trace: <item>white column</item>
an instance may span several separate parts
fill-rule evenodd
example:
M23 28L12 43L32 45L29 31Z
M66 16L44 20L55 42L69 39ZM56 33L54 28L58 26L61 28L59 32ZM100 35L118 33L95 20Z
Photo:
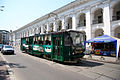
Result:
M65 19L63 17L62 22L62 29L66 29L65 24Z
M53 30L54 31L56 32L58 27L57 22L56 20L53 24L54 27Z
M21 32L21 36L23 39L23 32Z
M89 9L86 13L86 32L87 40L91 39L91 14L90 16L91 13Z
M23 33L23 38L24 36L24 31Z
M45 27L41 26L41 34L45 33L44 32L44 28Z
M34 29L31 28L31 37L33 35Z
M47 34L50 30L49 23L47 23Z
M27 29L27 38L29 35L29 31Z
M31 27L31 37L33 33L33 29Z
M33 28L33 35L35 35L37 30L37 28Z
M104 27L104 34L111 36L111 32L110 19L110 13L109 4L105 5L105 6L103 10L103 15Z
M23 37L25 37L25 33L23 31Z
M35 33L35 28L33 26L32 35L36 34Z
M75 30L76 30L77 25L76 22L76 15L74 14L72 18L72 29Z
M37 27L37 34L39 34L40 30L39 31L39 27Z

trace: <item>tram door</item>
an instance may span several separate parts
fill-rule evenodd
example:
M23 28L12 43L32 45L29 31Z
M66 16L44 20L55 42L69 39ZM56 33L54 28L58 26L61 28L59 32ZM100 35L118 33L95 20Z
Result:
M32 54L32 47L33 41L33 37L30 37L29 40L29 53Z
M63 42L62 37L61 35L55 35L53 38L53 57L54 59L59 61L63 61L63 56L62 58L63 52L62 54L63 50L62 52L63 48L63 45L61 44L63 44L62 40Z

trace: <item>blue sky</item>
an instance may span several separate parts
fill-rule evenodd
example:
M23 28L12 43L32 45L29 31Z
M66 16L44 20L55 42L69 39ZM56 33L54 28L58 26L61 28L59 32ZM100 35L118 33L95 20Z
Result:
M0 6L4 5L6 7L3 10L5 11L0 11L0 30L13 30L13 31L29 23L42 16L59 8L75 0L0 0Z

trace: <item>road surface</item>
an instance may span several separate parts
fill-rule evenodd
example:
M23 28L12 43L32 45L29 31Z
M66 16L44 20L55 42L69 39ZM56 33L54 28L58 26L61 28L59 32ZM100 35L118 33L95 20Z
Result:
M67 69L62 69L62 67L53 67L54 64L50 65L49 65L51 61L48 61L48 63L43 63L47 60L44 61L44 59L40 59L40 58L34 56L30 57L32 55L28 55L19 51L20 50L15 50L15 55L3 55L8 62L14 73L15 79L18 80L91 80L93 79L86 76L82 75L84 74L79 74L75 72L71 71Z

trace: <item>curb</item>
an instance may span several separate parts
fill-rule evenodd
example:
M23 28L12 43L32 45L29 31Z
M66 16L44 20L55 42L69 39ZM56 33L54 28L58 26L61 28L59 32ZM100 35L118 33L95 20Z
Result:
M120 64L120 60L117 60L116 57L103 56L93 55L85 55L84 58L86 60L92 60L102 62L115 64Z
M120 64L120 62L118 61L111 62L111 61L100 60L91 58L92 59L88 58L83 58L83 60L89 60L101 62L114 64Z
M13 71L10 67L8 62L1 53L0 55L3 59L5 61L5 65L7 69L8 77L9 75L10 80L15 80L15 78L13 74Z

